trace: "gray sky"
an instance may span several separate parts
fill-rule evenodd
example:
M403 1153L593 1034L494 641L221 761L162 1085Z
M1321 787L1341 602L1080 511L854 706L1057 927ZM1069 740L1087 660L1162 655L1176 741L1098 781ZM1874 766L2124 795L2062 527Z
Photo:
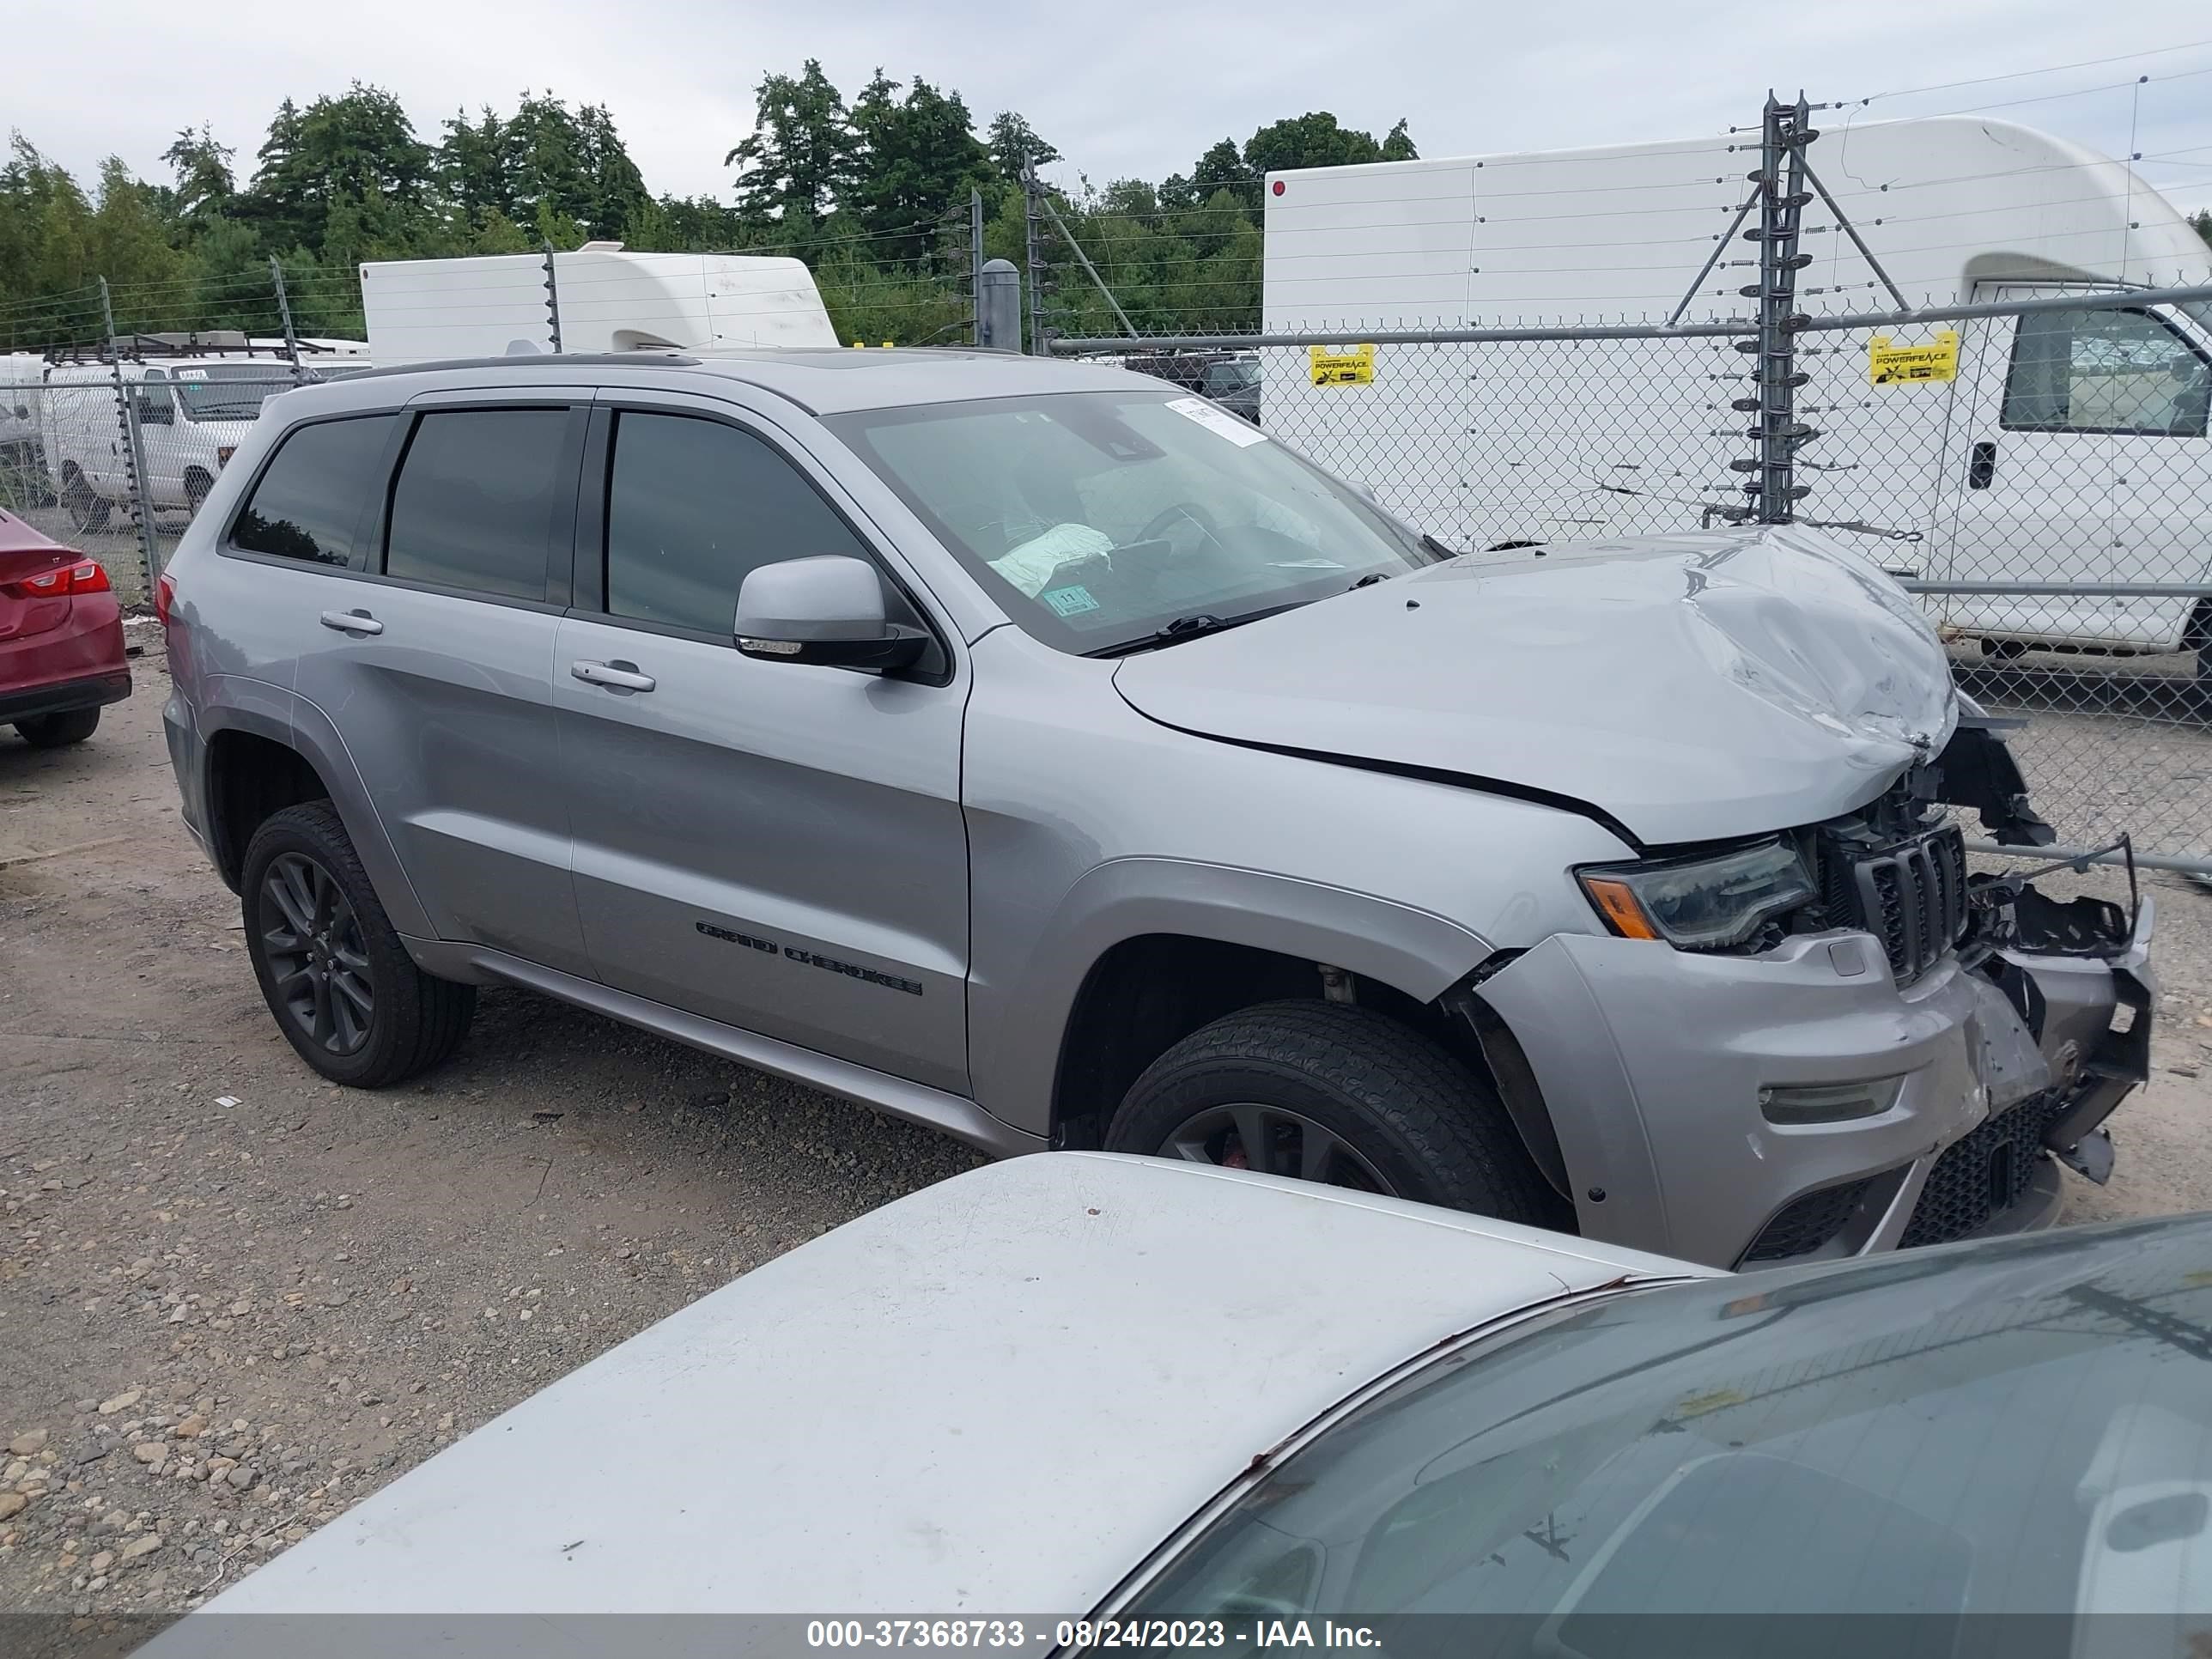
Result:
M532 0L529 5L416 0L321 9L259 0L184 7L144 1L19 0L1 118L88 180L102 155L116 152L143 175L165 177L158 156L177 129L209 121L246 173L276 102L340 91L356 76L395 92L427 140L457 107L511 106L525 86L609 106L651 189L687 194L726 191L722 154L748 132L757 81L816 56L849 98L877 65L960 89L981 124L999 108L1017 107L1068 158L1062 181L1183 172L1207 144L1285 116L1322 108L1378 136L1402 114L1425 155L1696 136L1753 118L1766 86L1842 100L2202 42L2189 51L1875 101L1859 118L1983 107L2113 153L2143 152L2143 173L2187 210L2212 204L2212 14L2200 0L1856 0L1850 5L1654 4L1648 0L1473 6L1429 0L1279 0L1264 10L1191 0L1122 0L1116 5L887 4L884 1Z

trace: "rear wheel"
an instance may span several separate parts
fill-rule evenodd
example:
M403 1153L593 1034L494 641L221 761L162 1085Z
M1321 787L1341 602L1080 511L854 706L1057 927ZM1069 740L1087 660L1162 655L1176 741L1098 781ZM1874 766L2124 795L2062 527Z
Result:
M72 470L65 475L60 494L63 504L75 529L82 533L97 532L106 526L111 504L95 493L81 472Z
M1108 1128L1108 1148L1256 1170L1456 1208L1533 1225L1559 1228L1572 1224L1569 1208L1542 1178L1493 1092L1461 1060L1398 1021L1354 1004L1288 1000L1241 1010L1203 1028L1166 1051L1134 1083Z
M98 707L33 717L15 723L15 730L28 744L41 749L57 748L84 741L93 734L99 724L101 711Z
M212 488L213 480L208 474L198 469L192 469L185 474L184 485L187 507L190 514L196 517Z
M443 1060L459 1044L474 1012L475 988L435 978L417 968L392 927L332 806L317 800L277 811L260 826L247 848L240 885L248 948L264 998L289 1042L310 1066L331 1080L368 1089L393 1085Z

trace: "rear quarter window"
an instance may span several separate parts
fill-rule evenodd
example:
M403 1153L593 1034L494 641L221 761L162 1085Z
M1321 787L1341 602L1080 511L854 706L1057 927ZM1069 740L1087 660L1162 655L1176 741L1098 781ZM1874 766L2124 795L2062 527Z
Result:
M380 482L382 459L398 416L386 414L320 422L300 427L284 437L232 527L230 542L238 550L313 564L342 567L355 564L364 512Z

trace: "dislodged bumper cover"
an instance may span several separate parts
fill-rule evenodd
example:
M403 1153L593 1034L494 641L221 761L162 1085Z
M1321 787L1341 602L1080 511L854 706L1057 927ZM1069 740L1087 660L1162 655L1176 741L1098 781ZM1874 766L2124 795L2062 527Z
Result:
M1869 1176L1919 1167L1997 1112L2047 1088L2070 1091L2076 1105L2051 1126L2072 1145L2090 1135L2142 1074L2136 1051L2114 1043L2148 1042L2151 995L2146 962L2153 916L2146 904L2131 939L2112 960L2006 952L2005 962L2030 980L2036 1033L1993 980L1951 959L1900 992L1869 938L1850 933L1801 935L1757 957L1683 952L1650 942L1579 935L1555 935L1482 982L1479 993L1516 1039L1543 1097L1583 1233L1721 1266L1735 1265L1769 1218L1802 1194ZM1894 1105L1875 1115L1824 1124L1777 1124L1761 1113L1761 1087L1903 1078ZM2130 1033L2108 1040L2115 1010L2124 1000L2136 1010ZM1895 1242L1908 1216L1900 1212L1868 1246ZM1900 1210L1908 1210L1917 1185L1908 1176L1897 1182Z

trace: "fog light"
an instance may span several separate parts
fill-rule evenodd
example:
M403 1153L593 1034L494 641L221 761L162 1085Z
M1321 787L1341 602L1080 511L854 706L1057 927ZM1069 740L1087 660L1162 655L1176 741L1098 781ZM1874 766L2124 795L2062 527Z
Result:
M1795 1126L1837 1122L1877 1116L1893 1108L1899 1097L1904 1078L1894 1077L1846 1083L1762 1086L1758 1095L1763 1116L1777 1125Z

